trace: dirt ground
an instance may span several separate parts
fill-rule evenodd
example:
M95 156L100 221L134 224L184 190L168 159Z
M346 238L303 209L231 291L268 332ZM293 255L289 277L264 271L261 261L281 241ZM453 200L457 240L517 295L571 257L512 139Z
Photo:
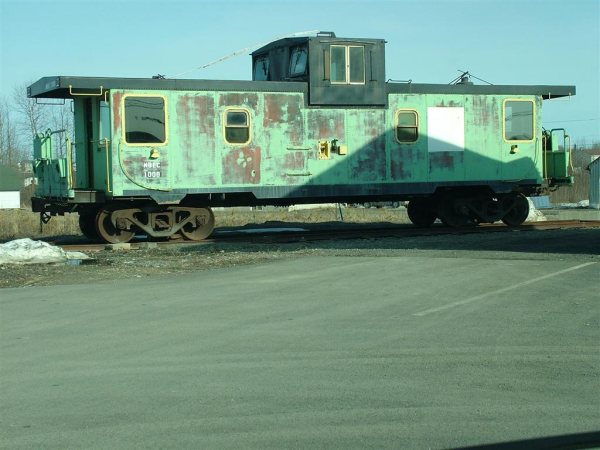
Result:
M92 259L79 264L0 265L0 288L90 283L129 278L155 278L175 273L192 277L194 272L241 265L261 263L308 256L422 256L426 255L451 258L461 257L503 259L549 259L600 260L600 234L597 229L586 229L535 231L505 231L466 234L448 234L399 238L386 236L385 228L391 224L409 224L405 209L348 208L343 210L344 222L340 221L339 210L331 208L320 210L288 211L284 209L263 211L235 210L217 211L217 230L227 230L231 227L298 227L319 225L326 227L355 227L359 224L370 223L382 227L382 238L346 239L270 244L253 242L251 237L240 242L214 242L199 244L176 244L150 249L113 251L107 250L88 252ZM82 237L74 235L66 238L82 242Z

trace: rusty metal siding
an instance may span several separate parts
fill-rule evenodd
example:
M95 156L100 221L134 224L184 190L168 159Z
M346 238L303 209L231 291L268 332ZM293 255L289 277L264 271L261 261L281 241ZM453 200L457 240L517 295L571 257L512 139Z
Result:
M159 157L150 159L154 146L130 146L122 142L121 102L126 91L111 91L113 174L114 195L149 190L172 194L163 197L176 200L189 192L253 192L258 197L272 191L287 196L303 196L306 192L333 193L353 192L357 195L407 193L410 184L420 193L442 185L480 184L527 179L529 183L540 182L541 167L535 153L536 144L522 145L519 154L510 154L510 146L502 137L502 96L433 95L419 94L389 94L389 108L307 108L305 94L298 92L134 91L139 94L158 95L166 97L169 136L166 145L158 147ZM461 108L464 112L464 147L455 151L430 152L431 141L428 137L428 108ZM224 132L224 115L228 108L244 109L250 116L250 141L245 144L226 143ZM413 143L400 143L396 138L396 111L406 109L416 111L419 119L419 138ZM348 152L331 152L328 158L318 158L319 142L334 140ZM149 179L143 172L148 166L161 175Z

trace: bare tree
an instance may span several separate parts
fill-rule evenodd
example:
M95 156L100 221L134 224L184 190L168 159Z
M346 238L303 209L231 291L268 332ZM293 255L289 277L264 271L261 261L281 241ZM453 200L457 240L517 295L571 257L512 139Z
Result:
M44 130L44 126L48 121L46 115L46 111L43 105L37 103L35 99L27 98L27 84L15 86L13 94L13 100L16 111L21 117L19 122L20 130L29 141L30 143L36 135Z
M64 105L60 104L54 104L46 106L49 112L50 124L50 128L54 131L64 131L61 133L56 135L54 143L55 156L64 157L66 153L67 143L67 138L73 138L74 126L73 114L71 110L72 105L72 101L68 100Z
M14 122L11 117L9 108L7 102L0 98L0 164L17 168L24 156L24 153L19 145L18 138L18 132Z

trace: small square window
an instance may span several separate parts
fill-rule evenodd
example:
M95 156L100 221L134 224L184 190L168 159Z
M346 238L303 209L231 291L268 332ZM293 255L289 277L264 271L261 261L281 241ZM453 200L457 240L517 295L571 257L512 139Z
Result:
M534 105L532 101L526 100L507 100L504 104L504 137L506 141L521 140L529 141L533 139L534 130L533 117Z
M164 144L166 141L166 122L165 101L163 97L131 96L126 96L124 101L125 119L125 142L132 144Z
M416 111L399 111L397 114L396 139L401 143L408 143L417 141L418 137L418 116Z
M244 110L228 110L225 115L225 138L228 143L241 144L249 142L250 138L249 113Z
M329 74L329 79L332 84L365 84L365 50L363 46L354 46L332 45L330 49Z

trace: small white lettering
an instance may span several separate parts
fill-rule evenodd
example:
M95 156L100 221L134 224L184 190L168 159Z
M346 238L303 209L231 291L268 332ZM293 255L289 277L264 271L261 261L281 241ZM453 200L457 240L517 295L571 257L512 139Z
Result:
M144 177L149 178L160 178L161 176L161 172L159 171L144 171Z
M158 161L145 161L143 164L143 168L146 169L160 169L160 162Z

